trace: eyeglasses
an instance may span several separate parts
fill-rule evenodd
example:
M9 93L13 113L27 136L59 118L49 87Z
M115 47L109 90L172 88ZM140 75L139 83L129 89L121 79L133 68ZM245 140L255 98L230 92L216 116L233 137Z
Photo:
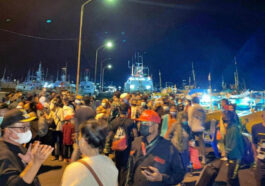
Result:
M10 128L16 128L20 129L25 132L30 129L30 126L17 127L13 126L15 127L7 127Z

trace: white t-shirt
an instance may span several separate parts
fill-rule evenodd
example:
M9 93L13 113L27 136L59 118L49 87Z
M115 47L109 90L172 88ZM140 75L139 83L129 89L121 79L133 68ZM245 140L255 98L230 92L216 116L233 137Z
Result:
M117 186L118 184L118 171L114 164L112 160L106 156L102 155L98 155L96 156L83 158L82 160L83 160L88 163L97 175L104 186ZM67 166L64 172L62 179L62 186L98 186L98 184L92 174L86 166L79 162L74 162Z

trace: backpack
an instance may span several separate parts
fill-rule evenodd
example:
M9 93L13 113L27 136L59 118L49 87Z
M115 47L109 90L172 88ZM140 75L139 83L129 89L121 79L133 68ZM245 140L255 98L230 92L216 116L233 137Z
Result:
M123 151L128 147L127 140L127 136L125 131L123 127L119 127L116 132L113 140L111 149L115 151Z
M252 144L250 140L246 134L245 136L244 132L242 135L244 147L244 151L243 156L241 161L241 165L248 166L252 164L253 162L254 164L254 153L252 148Z

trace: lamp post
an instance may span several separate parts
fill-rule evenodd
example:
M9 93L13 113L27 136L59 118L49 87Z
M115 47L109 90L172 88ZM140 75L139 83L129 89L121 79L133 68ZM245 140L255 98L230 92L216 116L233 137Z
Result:
M80 20L79 38L78 43L78 55L77 70L76 86L76 95L78 94L79 84L80 67L81 49L82 35L83 17L84 9L85 5L86 5L92 1L93 0L87 0L89 1L84 2L81 7Z
M95 65L94 80L95 85L96 83L97 73L97 69L98 57L98 53L100 49L107 48L112 48L113 47L113 43L110 41L108 41L108 42L98 47L96 50Z
M103 92L104 82L104 73L106 68L111 69L112 67L112 65L110 64L108 65L104 67L103 66L102 75L102 88L101 86L102 90Z
M103 60L102 60L100 64L100 85L102 88L102 74L103 66L104 62L109 61L113 60L111 59L113 58L107 58ZM101 90L102 90L102 89L101 88Z

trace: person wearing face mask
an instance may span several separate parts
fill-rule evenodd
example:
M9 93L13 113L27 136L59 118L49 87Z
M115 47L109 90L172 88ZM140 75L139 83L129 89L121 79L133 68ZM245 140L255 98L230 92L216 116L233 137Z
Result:
M129 118L133 119L137 118L137 117L139 113L139 108L138 110L139 107L137 105L137 101L134 97L131 101L131 117Z
M0 181L1 185L10 186L18 185L21 186L27 186L29 185L36 186L40 185L38 178L36 177L39 170L44 161L47 159L53 150L52 146L45 145L41 145L37 142L29 146L28 150L23 147L23 144L27 143L31 140L32 134L30 130L30 126L29 122L35 118L31 118L24 114L25 113L18 109L14 109L5 113L1 126L2 131L3 135L0 139Z
M205 146L203 138L203 131L206 129L204 128L206 117L206 113L204 109L200 104L200 101L198 97L193 97L192 100L192 107L189 108L188 115L188 124L191 129L193 137L199 144L199 149L200 155L202 158L202 164L206 164L205 150Z
M141 114L140 118L136 119L140 122L140 137L138 137L133 141L128 162L128 174L126 182L126 185L131 186L131 185L144 186L155 186L172 185L176 185L182 181L185 173L181 158L178 151L171 142L165 139L159 135L159 127L161 120L159 116L155 111L151 110L146 110Z
M177 114L177 107L176 105L172 105L170 108L169 114L164 115L162 124L161 131L160 135L165 138L168 138L169 132L171 128L172 124L176 122Z
M73 185L78 186L89 185L93 186L96 185L113 186L117 186L118 182L118 171L114 164L112 160L106 156L101 154L102 150L104 147L106 136L108 132L107 128L107 124L103 121L90 120L85 123L80 125L79 140L79 146L83 157L82 159L72 163L67 166L63 174L62 181L62 186L68 186Z
M124 93L120 95L120 101L121 103L125 103L129 105L128 113L129 119L131 116L131 106L129 102L130 98L130 94L128 93Z
M62 130L64 118L64 115L63 104L60 98L55 98L52 102L50 106L50 110L49 116L46 112L45 116L46 120L51 122L53 127L52 131L53 130L52 134L54 138L53 140L54 148L55 148L54 157L53 156L52 160L57 160L62 161L63 149L63 139Z
M96 117L97 121L98 119L102 119L107 120L110 114L110 104L108 100L109 99L103 99L100 106L99 105L96 110L97 114Z

